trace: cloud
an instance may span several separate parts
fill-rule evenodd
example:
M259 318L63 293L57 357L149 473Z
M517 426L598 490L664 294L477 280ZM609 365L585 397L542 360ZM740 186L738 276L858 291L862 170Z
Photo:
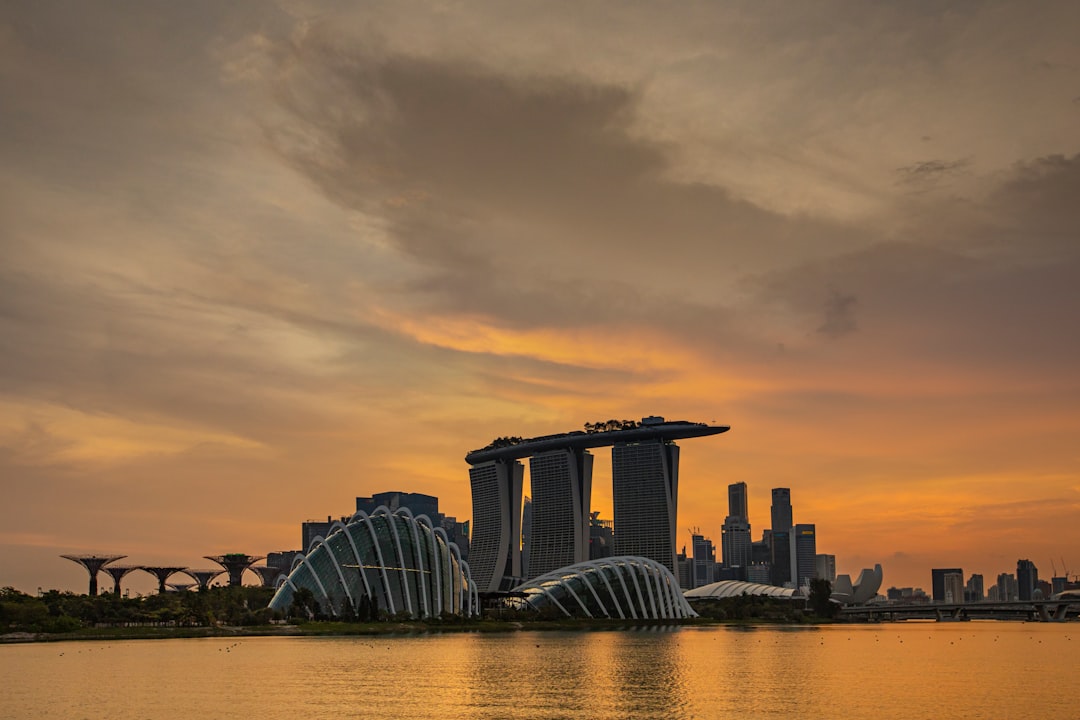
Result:
M853 295L843 294L834 290L826 302L824 323L818 327L817 332L832 338L838 338L856 331L857 327L854 312L857 305L857 298Z

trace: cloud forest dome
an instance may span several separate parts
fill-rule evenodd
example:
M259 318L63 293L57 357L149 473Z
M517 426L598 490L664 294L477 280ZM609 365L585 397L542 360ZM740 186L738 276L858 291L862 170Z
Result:
M476 587L455 543L451 542L442 527L434 527L426 515L414 517L406 507L393 512L381 505L370 515L359 511L345 523L334 522L325 538L315 537L306 554L297 554L291 572L283 579L269 605L273 610L288 611L299 588L310 590L323 613L334 616L359 614L362 608L376 608L390 614L405 613L412 617L432 617L444 614L469 615L478 613Z
M516 587L515 591L525 593L527 603L535 609L553 608L570 617L603 617L615 619L671 619L697 617L682 594L675 577L666 567L651 559L634 556L618 556L575 564L538 577Z

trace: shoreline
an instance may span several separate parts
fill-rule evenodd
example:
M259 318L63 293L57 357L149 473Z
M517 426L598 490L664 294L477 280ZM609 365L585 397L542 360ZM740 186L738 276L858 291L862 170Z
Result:
M178 639L182 638L287 637L411 636L450 633L511 633L525 631L564 631L583 632L723 626L746 627L764 626L809 627L837 623L827 620L799 623L762 621L759 617L753 620L720 620L704 618L671 621L587 619L559 620L490 620L441 624L420 621L365 623L323 622L315 621L301 624L244 626L160 627L148 626L83 628L72 632L56 633L16 632L0 635L0 644L17 644L74 641Z

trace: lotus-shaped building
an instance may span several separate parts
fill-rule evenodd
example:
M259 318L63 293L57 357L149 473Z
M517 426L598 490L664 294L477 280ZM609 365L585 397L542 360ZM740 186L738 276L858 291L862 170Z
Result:
M412 617L436 617L443 614L472 615L480 612L476 587L455 543L449 541L442 527L434 527L426 515L414 517L406 507L393 512L382 505L370 515L359 511L347 521L334 523L325 537L315 537L306 554L296 554L290 574L281 581L269 607L282 612L288 611L299 588L308 588L324 613L337 617L363 614L362 610L376 608L391 615L405 613Z
M619 556L576 564L539 576L513 589L525 594L525 602L535 610L552 608L569 617L582 617L624 619L677 619L697 616L681 593L677 579L663 564L647 558L634 556Z

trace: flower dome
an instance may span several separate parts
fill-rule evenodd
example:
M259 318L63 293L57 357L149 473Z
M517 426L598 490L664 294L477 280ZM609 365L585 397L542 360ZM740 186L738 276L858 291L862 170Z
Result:
M513 590L526 594L525 601L535 609L554 608L570 617L583 617L623 619L673 619L697 616L682 595L676 578L667 568L654 560L635 556L619 556L576 564L540 576L518 586Z
M298 554L287 577L281 580L269 608L283 612L288 611L299 588L309 589L322 612L337 617L362 614L374 608L392 615L405 612L411 617L436 617L443 614L472 615L479 612L475 583L471 579L468 564L462 561L459 550L441 527L434 527L426 515L414 517L406 507L393 512L382 505L370 515L359 511L345 523L335 522L325 538L316 537L306 554Z

